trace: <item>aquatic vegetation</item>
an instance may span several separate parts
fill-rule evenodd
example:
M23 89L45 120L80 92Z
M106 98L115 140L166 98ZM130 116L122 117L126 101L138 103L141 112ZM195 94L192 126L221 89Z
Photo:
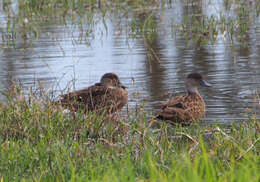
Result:
M188 16L186 16L184 20L184 22L180 27L179 29L187 41L191 40L195 42L196 44L203 45L208 44L209 40L210 41L213 43L215 42L218 35L218 29L217 27L218 23L215 17L213 17L213 16L209 18L204 16L200 17L194 16L191 17L191 20L189 20Z
M0 116L0 139L1 143L0 154L0 172L2 181L123 181L186 181L190 180L197 181L249 181L259 181L260 128L259 121L253 117L249 120L229 126L222 126L214 125L202 126L198 124L188 127L173 127L164 123L150 120L146 112L139 108L128 117L112 123L102 124L102 117L93 113L86 118L81 111L74 117L62 112L49 100L36 98L32 94L25 97L15 97L17 88L15 88L7 102L1 105ZM17 92L20 96L24 94Z
M74 0L70 1L64 0L47 1L25 0L21 0L17 2L13 2L9 0L4 0L3 5L4 20L2 23L1 30L3 42L15 46L16 40L22 39L29 41L36 39L41 31L41 27L44 25L60 24L69 28L77 26L81 32L77 34L78 44L84 42L88 45L92 44L89 38L94 38L94 31L100 31L104 36L107 30L107 23L112 20L112 17L117 17L117 21L118 31L122 33L125 32L127 36L132 39L138 38L140 34L145 40L146 44L154 39L155 35L164 30L159 26L164 10L174 9L176 3L182 3L185 8L194 10L195 12L188 12L180 16L184 16L183 21L178 21L179 17L169 17L173 20L165 23L173 26L171 34L175 34L177 32L181 33L188 42L191 40L196 44L203 45L210 43L214 43L219 36L223 36L232 42L235 40L246 44L247 35L259 17L259 1L224 1L225 10L220 10L210 15L203 11L200 1L190 1L184 2L160 0L147 1L143 0L126 1L114 0L104 1L100 0L78 1ZM96 26L99 22L103 23L105 29L99 30ZM209 2L205 7L211 6Z

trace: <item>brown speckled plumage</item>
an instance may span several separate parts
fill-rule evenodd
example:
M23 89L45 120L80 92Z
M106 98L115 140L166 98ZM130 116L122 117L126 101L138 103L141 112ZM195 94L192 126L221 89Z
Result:
M192 73L187 76L186 85L188 93L186 94L180 95L173 98L167 101L162 104L162 109L157 118L164 120L171 123L176 124L188 125L192 123L192 122L200 119L200 118L205 116L205 103L197 90L198 85L205 86L209 86L203 79L203 78L200 74L196 73Z
M93 111L101 113L105 112L109 114L119 111L123 108L123 106L127 104L128 100L128 93L125 88L120 82L118 76L113 73L107 73L102 76L100 83L96 83L96 84L85 89L80 90L69 93L61 96L62 99L58 101L62 106L67 108L72 111L76 111L81 108L87 113Z

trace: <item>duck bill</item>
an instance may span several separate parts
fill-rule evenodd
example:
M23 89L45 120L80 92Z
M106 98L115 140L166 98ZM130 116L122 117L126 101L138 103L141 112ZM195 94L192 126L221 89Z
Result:
M207 87L211 87L211 84L210 84L204 80L201 80L200 83L201 86Z

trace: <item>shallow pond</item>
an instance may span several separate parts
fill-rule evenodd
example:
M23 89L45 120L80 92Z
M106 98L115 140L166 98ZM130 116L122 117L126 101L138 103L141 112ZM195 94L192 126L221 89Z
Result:
M152 33L152 38L146 36L140 31L133 32L129 26L132 19L136 18L135 27L146 23L143 16L148 16L142 11L138 18L131 16L127 18L117 12L108 14L101 22L99 15L93 16L98 20L91 28L91 36L81 35L83 30L90 27L86 22L80 25L67 21L65 25L61 23L51 24L43 23L40 28L40 32L37 39L29 40L15 39L15 46L6 44L4 40L6 35L2 34L0 57L0 86L2 90L8 84L10 79L20 82L25 90L34 86L39 81L44 87L56 90L57 95L68 88L74 89L80 89L88 86L98 81L105 72L115 72L120 76L122 83L128 87L129 93L129 106L130 110L143 103L148 112L155 112L158 108L158 104L170 96L185 92L184 81L187 74L196 71L200 72L214 86L209 89L199 89L207 105L207 115L204 122L215 123L228 123L245 118L254 112L259 118L260 114L259 92L260 84L260 17L252 13L249 18L254 17L254 21L249 26L244 38L246 43L242 43L237 36L232 42L225 33L218 30L215 41L209 41L204 45L198 41L186 39L184 32L173 30L174 25L185 23L189 26L194 22L190 17L194 15L199 19L203 16L207 17L225 15L237 17L237 5L231 5L228 9L223 1L204 1L192 4L180 1L175 1L160 8L151 10L150 18L155 22L156 31ZM0 21L4 25L7 18L5 14L0 12ZM17 11L17 7L12 7Z

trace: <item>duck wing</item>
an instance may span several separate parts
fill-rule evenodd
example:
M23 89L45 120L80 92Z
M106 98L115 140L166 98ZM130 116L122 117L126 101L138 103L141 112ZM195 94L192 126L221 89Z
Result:
M177 96L162 103L162 109L166 108L167 107L173 107L178 108L185 109L185 105L184 104L186 99L186 95L180 95L178 96Z
M187 123L190 119L192 117L190 113L186 111L187 109L186 101L187 99L187 95L179 95L163 103L161 112L158 114L157 118L159 119L171 121L173 123Z
M86 112L91 111L100 111L108 108L108 112L114 112L118 107L122 107L120 109L127 103L127 93L126 91L126 96L123 97L120 89L115 88L111 88L95 84L95 85L92 86L87 88L62 95L62 99L60 100L63 106L71 108L76 111L80 108L78 107L84 107L86 111ZM122 98L124 98L123 100L122 102Z

